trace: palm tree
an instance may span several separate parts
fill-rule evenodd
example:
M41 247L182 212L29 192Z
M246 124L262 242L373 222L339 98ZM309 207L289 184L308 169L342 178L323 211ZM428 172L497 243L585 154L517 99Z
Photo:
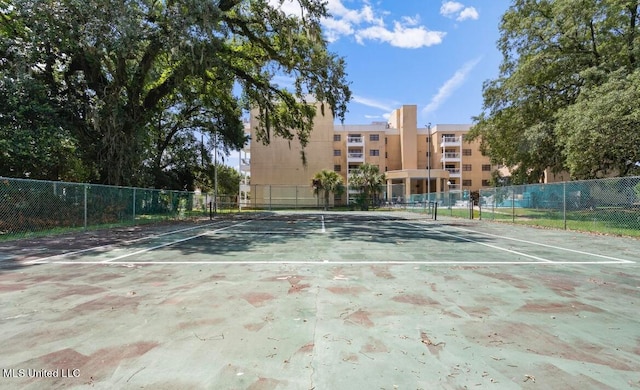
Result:
M339 195L344 191L343 179L339 174L334 171L328 170L323 170L315 174L312 183L315 195L319 196L321 191L323 191L324 199L324 209L327 210L329 205L329 195L332 193Z
M360 192L362 202L361 206L363 210L368 210L371 197L375 198L382 192L383 186L386 181L385 174L380 172L378 167L375 165L364 163L354 170L350 179L350 184L354 187L361 191Z

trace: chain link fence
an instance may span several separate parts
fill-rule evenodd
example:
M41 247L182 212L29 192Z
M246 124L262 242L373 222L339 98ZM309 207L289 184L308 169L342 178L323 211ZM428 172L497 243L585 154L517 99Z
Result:
M215 200L210 193L159 190L74 183L5 178L0 177L0 240L26 237L41 232L49 233L103 227L138 224L163 220L177 220L210 216L220 213L285 209L319 209L324 207L324 198L316 196L310 186L251 185L247 197L239 202L237 195L219 194ZM575 230L640 236L640 177L616 178L547 184L539 184L482 189L477 193L452 189L446 192L425 194L412 194L406 199L404 185L385 186L372 208L416 210L431 215L436 204L439 215L490 220L499 220L525 224ZM345 194L340 197L330 196L330 207L347 207ZM351 201L355 199L356 194L350 194Z
M640 235L640 177L621 177L604 179L503 187L480 190L478 208L480 218L488 220L503 220L525 224L575 230L626 235Z
M259 185L255 184L249 186L249 196L247 200L240 202L240 208L250 210L266 210L287 209L310 208L317 208L324 207L324 201L322 193L319 198L314 194L312 186L280 185ZM330 200L330 205L336 205L332 194Z
M211 212L220 211L237 210L237 197L220 195L215 203L211 195L198 192L172 191L109 186L103 185L19 179L0 177L0 239L22 238L41 232L51 233L58 231L139 224L164 220L176 220L208 216Z

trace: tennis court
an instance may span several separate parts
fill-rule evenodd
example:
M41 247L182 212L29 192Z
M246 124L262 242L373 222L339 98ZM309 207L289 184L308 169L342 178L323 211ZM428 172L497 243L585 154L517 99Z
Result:
M640 388L640 303L639 240L439 217L437 221L412 212L294 212L238 213L195 223L165 224L0 243L0 333L3 343L1 388L23 388L340 389L578 388Z

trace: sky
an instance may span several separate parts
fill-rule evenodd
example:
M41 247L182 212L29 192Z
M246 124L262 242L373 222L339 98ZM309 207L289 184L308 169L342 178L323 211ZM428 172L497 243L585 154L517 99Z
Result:
M322 24L329 51L345 58L347 76L352 94L344 124L368 124L387 120L391 112L405 104L418 105L418 127L441 124L466 124L482 112L482 86L484 81L496 78L502 58L496 44L499 37L499 24L502 16L511 4L510 0L326 0L331 17L324 20ZM295 13L297 0L285 0L281 7L286 13ZM279 4L280 0L269 0L274 4Z
M499 35L498 29L501 18L510 5L509 0L469 0L453 1L431 0L328 0L328 10L333 16L323 22L325 37L329 42L329 50L345 58L353 97L348 107L345 124L366 124L376 121L385 121L391 111L405 104L417 104L419 128L428 124L457 124L472 123L472 118L482 112L482 86L484 81L496 78L502 57L496 46Z

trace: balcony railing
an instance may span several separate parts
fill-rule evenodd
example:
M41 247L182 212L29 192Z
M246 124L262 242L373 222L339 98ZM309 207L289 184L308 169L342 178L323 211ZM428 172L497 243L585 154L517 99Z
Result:
M364 138L361 136L348 136L347 139L347 144L350 145L364 145Z
M450 160L460 160L461 156L460 157L460 153L450 152L445 152L442 157L441 160L441 161Z
M442 146L457 146L461 145L461 137L443 136L442 139Z
M450 177L460 177L461 175L461 170L459 169L446 168L448 169L444 169L449 172Z
M364 161L364 153L360 152L351 152L347 154L347 160L350 161Z

